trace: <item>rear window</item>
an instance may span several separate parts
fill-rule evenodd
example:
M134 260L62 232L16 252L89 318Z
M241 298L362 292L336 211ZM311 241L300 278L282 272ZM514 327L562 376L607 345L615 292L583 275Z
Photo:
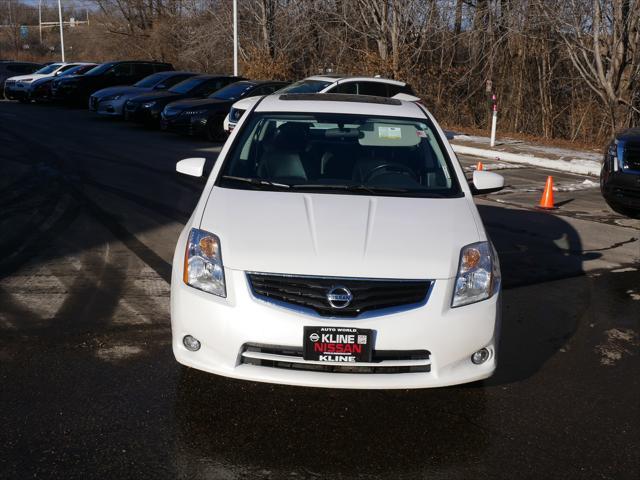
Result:
M317 93L324 89L334 82L321 81L315 80L301 80L285 87L276 92L279 93Z
M255 114L243 128L222 168L217 185L228 188L321 192L374 195L420 197L455 197L461 194L450 160L434 129L427 119L413 119L331 114L266 114Z

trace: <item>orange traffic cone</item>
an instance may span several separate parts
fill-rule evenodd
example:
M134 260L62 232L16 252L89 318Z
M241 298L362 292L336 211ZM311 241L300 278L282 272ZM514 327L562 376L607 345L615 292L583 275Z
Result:
M553 189L553 176L548 176L542 196L539 203L538 208L543 209L552 209L557 208L554 206Z
M482 171L484 168L483 163L480 161L478 161L476 166L476 170L478 171Z

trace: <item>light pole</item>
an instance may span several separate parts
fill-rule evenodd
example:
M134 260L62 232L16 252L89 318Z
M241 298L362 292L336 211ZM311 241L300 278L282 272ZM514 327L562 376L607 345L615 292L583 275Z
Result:
M42 16L41 12L42 0L39 0L38 12L39 14L39 34L40 44L42 44Z
M61 61L64 62L65 60L64 37L63 32L63 24L62 15L61 4L61 0L58 0L59 20L60 33L61 53Z
M238 31L237 26L238 28L237 21L237 0L233 0L233 62L234 76L238 76Z

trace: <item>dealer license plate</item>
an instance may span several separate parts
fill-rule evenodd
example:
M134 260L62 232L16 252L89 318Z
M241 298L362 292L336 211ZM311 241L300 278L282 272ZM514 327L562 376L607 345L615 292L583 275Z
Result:
M338 327L317 327L309 326L304 328L303 351L303 358L307 360L327 362L351 363L362 362L371 362L373 331L369 329Z

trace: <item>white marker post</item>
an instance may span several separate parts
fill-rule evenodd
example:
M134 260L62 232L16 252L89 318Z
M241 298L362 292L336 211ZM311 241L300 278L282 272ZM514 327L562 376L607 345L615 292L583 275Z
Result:
M61 0L58 0L59 22L60 33L61 53L61 58L62 62L65 62L64 38L63 29L63 23L61 5Z
M237 0L233 0L233 64L234 76L238 76L238 31L237 8Z
M497 101L496 96L494 93L492 96L493 107L492 108L492 121L491 132L490 147L494 148L495 144L496 133L497 123Z

